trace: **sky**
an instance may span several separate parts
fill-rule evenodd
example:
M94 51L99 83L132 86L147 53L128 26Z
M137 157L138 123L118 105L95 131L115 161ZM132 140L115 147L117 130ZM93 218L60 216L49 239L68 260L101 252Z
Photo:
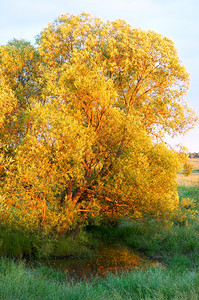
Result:
M198 91L199 79L198 75L199 65L199 17L198 19L199 4L199 0L0 0L0 45L4 45L13 38L22 39L35 43L35 38L49 23L53 21L61 14L70 13L76 15L85 12L89 13L93 16L99 17L104 21L108 20L123 19L133 27L142 29L155 31L173 40L178 51L181 62L185 65L191 77L191 82L189 91L185 99L188 103L196 112L199 116L199 106ZM187 147L190 152L199 152L199 124L184 137L166 140L172 145L180 143Z

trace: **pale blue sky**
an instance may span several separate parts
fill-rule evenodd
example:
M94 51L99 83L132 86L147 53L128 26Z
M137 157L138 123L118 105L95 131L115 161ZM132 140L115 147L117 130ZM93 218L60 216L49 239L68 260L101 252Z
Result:
M186 99L190 106L199 114L199 104L198 93L199 79L198 75L199 65L199 19L198 15L199 9L199 0L102 0L98 1L92 0L0 0L0 45L4 45L10 40L14 38L25 39L34 43L35 37L49 22L53 21L60 15L68 12L72 14L78 14L84 11L90 13L94 16L101 17L104 21L108 19L111 20L122 18L134 27L138 27L148 30L150 29L170 38L174 41L179 53L180 59L191 75L191 84L189 92ZM175 139L175 143L181 142L184 145L192 152L199 152L199 125L185 136L179 139Z

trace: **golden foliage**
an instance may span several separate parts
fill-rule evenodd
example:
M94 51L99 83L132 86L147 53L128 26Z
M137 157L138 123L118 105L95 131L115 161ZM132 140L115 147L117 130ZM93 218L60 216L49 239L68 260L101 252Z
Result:
M43 30L37 40L37 49L24 41L14 41L0 48L0 111L0 124L1 128L0 139L1 155L0 153L1 191L4 200L1 213L12 216L19 225L34 226L44 231L64 232L76 224L101 218L115 218L126 215L136 218L156 217L160 219L167 218L178 206L178 197L175 177L181 166L182 156L167 148L162 141L165 132L172 135L185 132L193 126L197 119L194 113L183 100L189 84L189 75L180 61L173 42L157 33L138 29L133 29L123 21L119 20L105 23L86 14L77 16L63 15Z

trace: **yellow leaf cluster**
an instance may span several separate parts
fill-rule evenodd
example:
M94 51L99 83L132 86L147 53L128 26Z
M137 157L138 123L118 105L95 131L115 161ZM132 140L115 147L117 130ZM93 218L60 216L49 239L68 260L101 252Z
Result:
M181 166L182 155L167 148L163 141L165 133L173 135L185 132L193 126L197 119L194 113L182 99L189 86L189 74L181 63L173 42L157 33L133 28L122 20L104 22L85 13L78 16L62 15L54 23L50 23L38 36L35 49L29 42L15 40L7 45L0 47L0 155L0 183L3 205L1 211L11 223L13 219L18 226L36 227L45 232L64 232L77 225L86 222L93 222L97 219L111 219L126 215L136 218L168 218L178 207L178 197L175 177Z

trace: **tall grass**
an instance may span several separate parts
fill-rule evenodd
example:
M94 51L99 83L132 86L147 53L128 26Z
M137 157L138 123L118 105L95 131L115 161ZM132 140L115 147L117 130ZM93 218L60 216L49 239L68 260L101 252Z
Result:
M70 234L60 237L53 235L51 236L42 234L37 232L29 232L25 230L19 230L21 229L13 230L8 229L4 226L0 226L0 255L5 256L16 258L25 258L29 257L34 258L46 258L52 256L62 256L68 257L73 256L78 257L83 256L87 256L92 254L92 248L96 246L96 240L92 239L92 235L85 231L80 231L79 235L75 238L69 235Z
M184 198L188 197L196 200L197 202L198 200L198 206L199 204L199 187L195 186L179 186L178 189L178 193L180 198Z
M3 259L0 264L0 299L12 300L23 299L23 300L30 299L49 300L62 299L66 300L81 299L95 300L96 299L150 299L198 299L199 293L199 273L192 271L181 273L171 271L165 268L158 267L131 272L127 272L116 276L109 274L104 279L93 279L92 282L86 281L76 282L67 278L64 274L47 269L27 269L23 263L16 263Z

